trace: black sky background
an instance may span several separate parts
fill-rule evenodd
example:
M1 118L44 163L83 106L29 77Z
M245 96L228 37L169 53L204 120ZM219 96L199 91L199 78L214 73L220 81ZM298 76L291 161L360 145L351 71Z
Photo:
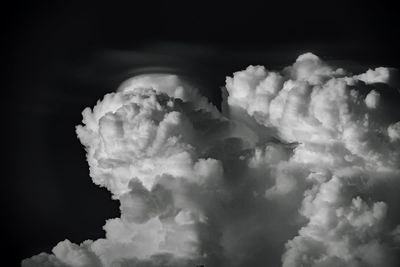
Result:
M3 233L3 244L11 261L18 265L21 260L44 251L49 252L58 242L67 238L74 242L103 237L102 227L106 219L119 216L118 202L111 200L109 192L94 185L89 175L83 147L77 139L74 126L81 122L81 112L85 107L94 105L103 95L116 89L120 82L134 74L152 71L164 71L181 74L193 83L218 106L221 101L219 87L224 85L226 76L251 64L262 64L275 69L291 64L300 53L310 51L325 59L343 61L351 68L365 70L366 66L384 66L399 67L398 54L398 9L393 3L378 1L371 3L361 1L357 3L330 1L309 2L301 1L294 3L287 1L264 2L260 4L242 1L205 5L200 1L173 4L169 1L149 2L132 1L124 4L114 2L80 3L62 2L36 3L17 1L12 5L2 9L3 78L2 131L5 135L3 142L4 170L2 175Z

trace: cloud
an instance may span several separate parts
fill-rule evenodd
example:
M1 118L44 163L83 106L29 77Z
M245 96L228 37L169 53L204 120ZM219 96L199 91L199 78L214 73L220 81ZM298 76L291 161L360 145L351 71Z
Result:
M378 83L388 83L390 79L390 69L388 68L383 67L379 67L372 70L373 69L368 69L365 73L355 76L355 78L364 82L367 84Z
M167 94L169 96L174 98L183 100L185 102L189 102L193 104L195 109L199 110L205 110L211 113L214 117L219 117L220 115L217 108L209 102L207 98L201 95L196 88L176 75L170 74L144 74L135 76L123 82L120 86L117 91L122 91L127 92L131 90L135 90L137 88L152 88L158 92Z
M207 266L395 266L398 262L400 216L395 209L400 201L395 190L400 184L400 118L386 116L392 108L386 98L384 89L374 87L376 83L389 83L391 72L386 68L379 68L355 75L329 64L313 54L307 53L298 57L294 63L280 71L271 71L262 66L251 66L226 78L223 108L221 113L192 87L176 76L164 74L136 76L121 85L117 92L108 94L92 108L84 109L82 125L77 126L77 136L86 148L90 174L94 183L107 188L120 203L121 217L107 220L104 229L107 235L102 239L75 244L67 240L61 242L52 250L53 254L40 254L22 262L22 266L194 266L203 264ZM397 91L389 85L385 90Z
M396 123L389 125L388 130L388 135L391 141L394 142L400 140L400 122L396 122Z
M381 68L356 76L348 76L343 69L335 69L327 65L316 56L308 53L299 57L293 65L285 69L282 87L267 99L260 89L267 77L264 67L248 68L244 71L235 73L233 78L227 78L228 102L230 107L241 109L265 127L276 129L281 140L298 144L283 170L275 173L275 184L266 191L266 196L271 197L285 195L302 188L312 187L305 190L300 213L307 221L306 225L300 228L298 235L286 243L286 250L282 258L284 266L391 266L393 258L382 239L386 234L383 226L388 204L379 201L368 204L358 194L363 195L367 188L366 184L377 183L379 178L372 175L377 169L389 179L398 179L400 159L397 146L389 142L397 139L396 124L387 125L383 122L373 121L369 110L379 107L379 93L373 90L364 96L365 88L356 80L361 80L366 83L387 82L389 78L387 68ZM309 172L305 176L290 170L290 165L295 170L305 166ZM262 73L262 78L252 78L243 85L243 77L254 77L255 73ZM258 96L264 100L264 105L255 112L253 106L258 107ZM246 88L247 95L239 94L241 88Z
M375 90L371 90L368 94L365 99L365 104L366 104L368 108L374 109L378 107L380 99L380 94L376 91Z

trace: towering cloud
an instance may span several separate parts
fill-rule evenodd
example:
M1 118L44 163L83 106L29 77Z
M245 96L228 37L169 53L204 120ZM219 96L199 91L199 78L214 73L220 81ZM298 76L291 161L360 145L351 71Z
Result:
M77 246L66 239L55 246L51 255L43 253L21 262L24 266L194 266L202 264L206 266L394 266L398 263L400 222L398 189L400 185L400 118L390 113L392 101L387 100L398 93L392 86L391 69L380 67L361 74L352 74L343 69L332 66L309 52L298 57L294 64L279 71L270 71L261 66L251 66L226 78L222 114L191 86L174 75L145 75L134 77L122 84L116 93L107 94L93 109L88 108L83 111L82 125L77 126L78 137L86 149L91 176L95 184L106 187L120 203L121 217L108 220L104 227L106 238L93 241L88 240Z

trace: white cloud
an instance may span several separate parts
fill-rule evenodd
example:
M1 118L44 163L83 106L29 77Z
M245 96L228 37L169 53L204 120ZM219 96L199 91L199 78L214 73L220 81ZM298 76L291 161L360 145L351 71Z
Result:
M390 69L388 68L383 67L379 67L372 70L373 69L368 69L365 73L358 75L354 76L354 78L362 81L366 83L366 84L381 83L388 83L390 80Z
M287 250L283 256L283 266L380 266L385 265L389 251L385 248L381 238L383 238L382 229L387 209L386 203L378 202L369 205L358 196L353 198L347 184L342 181L343 179L352 180L353 177L338 177L334 176L324 183L315 185L312 189L305 192L301 213L309 220L308 224L299 230L299 235L288 242L286 246ZM373 246L373 252L377 254L370 258L365 250Z
M380 94L376 91L375 90L371 90L368 94L365 99L365 102L368 108L374 109L378 107L380 98Z
M392 142L400 140L400 121L393 124L389 125L388 130L388 134Z
M193 103L195 109L205 110L209 112L216 117L220 117L220 114L215 106L209 103L208 99L200 94L197 88L196 88L186 81L176 75L170 74L146 74L142 75L135 76L123 82L120 86L117 91L129 92L138 88L152 88L158 92L167 94L168 96L188 102Z
M138 178L146 189L150 190L159 175L170 175L190 179L194 182L202 182L203 172L195 173L195 167L202 164L211 164L211 170L219 171L216 161L210 160L205 161L201 158L197 163L196 152L191 144L195 138L193 126L188 117L180 111L180 103L173 99L150 89L139 88L135 90L129 90L113 94L106 95L102 101L97 103L93 110L85 109L83 113L85 125L76 127L78 136L87 149L91 175L95 183L106 187L117 197L130 191L129 182L134 178Z
M285 142L293 142L298 144L289 160L283 160L280 164L284 168L276 168L267 163L273 170L274 182L266 191L267 198L283 200L285 195L291 198L295 192L305 190L300 212L307 220L306 224L299 230L298 235L289 241L282 259L285 266L392 266L393 255L384 240L388 230L383 227L388 203L378 202L367 204L358 194L364 195L368 189L365 184L378 183L371 173L376 171L381 172L383 176L399 177L400 158L397 146L389 142L397 140L397 124L389 125L376 114L370 113L380 106L380 94L374 90L363 97L363 85L356 81L361 80L366 83L389 82L389 71L385 68L378 68L356 76L350 76L342 69L335 69L312 54L308 53L299 57L294 64L284 69L280 88L270 87L263 90L275 92L268 99L256 89L258 84L262 84L268 72L262 67L258 67L260 75L256 76L253 68L249 68L244 71L235 73L233 78L227 78L228 103L230 108L242 110L269 129L276 129L278 137ZM260 96L264 101L263 106L258 105L256 100ZM236 120L236 113L228 113L231 120ZM259 162L259 152L256 152L253 162ZM255 113L253 107L260 107ZM363 175L366 180L358 177Z
M120 203L121 217L108 220L104 226L105 238L76 245L67 240L59 243L53 250L53 254L40 254L24 261L23 266L191 266L201 264L208 266L396 266L400 218L396 214L396 197L392 196L400 174L400 123L383 117L391 108L383 99L384 91L371 90L369 83L389 83L391 72L386 68L378 68L353 76L343 69L334 67L309 52L298 57L294 64L279 71L270 71L262 66L251 66L226 78L226 91L223 115L192 87L175 75L152 75L135 77L124 83L116 93L107 94L93 109L88 108L83 111L83 122L77 129L78 137L86 148L91 177L96 184L106 187Z

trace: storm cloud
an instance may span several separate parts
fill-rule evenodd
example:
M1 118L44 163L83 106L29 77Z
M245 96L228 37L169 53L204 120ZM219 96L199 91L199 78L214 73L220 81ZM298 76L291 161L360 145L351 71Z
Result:
M395 70L383 67L370 69L363 73L350 73L344 68L333 66L310 52L299 56L293 64L281 70L269 70L262 66L251 66L226 78L221 112L204 98L196 88L175 75L163 74L139 75L124 82L116 92L108 94L93 107L84 109L82 124L76 127L77 136L86 149L91 178L96 185L108 188L113 198L120 201L121 217L107 220L104 226L105 237L97 240L87 240L78 245L64 239L54 247L51 254L43 253L24 260L21 266L194 266L198 265L217 266L397 266L400 243L400 215L398 211L400 200L397 191L400 187L400 117L391 111L395 108L388 99L399 95L394 82Z

